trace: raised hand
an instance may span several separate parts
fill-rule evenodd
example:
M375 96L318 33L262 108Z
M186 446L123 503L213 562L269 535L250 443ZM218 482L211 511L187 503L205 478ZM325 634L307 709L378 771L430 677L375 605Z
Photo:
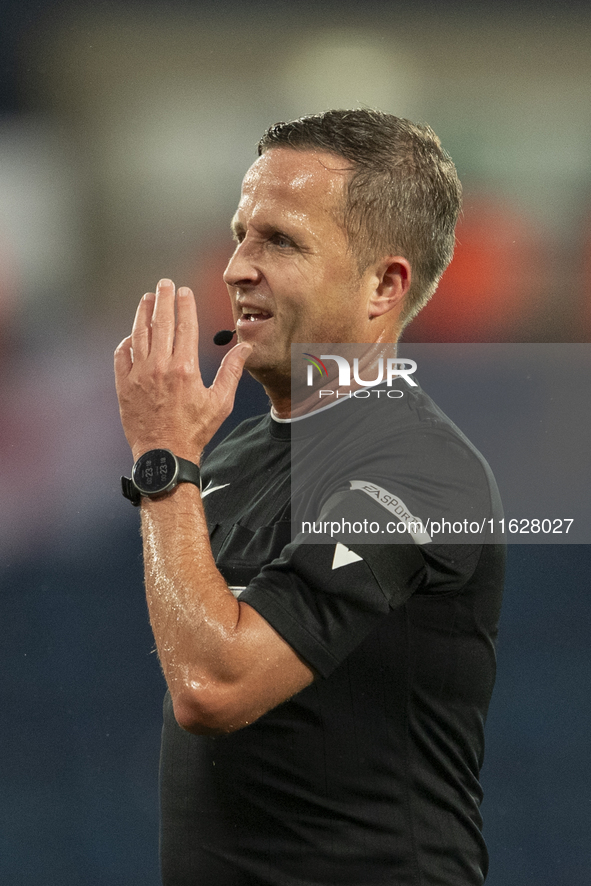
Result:
M198 322L194 294L186 287L181 287L175 297L175 287L171 280L161 279L154 293L145 293L138 307L131 335L124 339L115 351L115 378L123 428L135 459L151 448L169 448L178 456L198 462L203 449L232 410L237 386L251 346L240 342L226 354L211 387L205 387L201 377L198 358Z

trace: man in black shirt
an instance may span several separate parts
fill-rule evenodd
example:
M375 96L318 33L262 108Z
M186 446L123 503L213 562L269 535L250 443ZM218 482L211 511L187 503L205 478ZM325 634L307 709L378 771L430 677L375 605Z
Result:
M278 886L404 884L442 886L482 884L487 866L479 813L482 729L494 679L494 648L503 576L503 548L490 537L471 544L433 539L425 527L428 520L463 517L494 525L500 503L486 462L420 389L411 389L391 412L377 460L346 435L351 426L385 427L387 399L360 414L356 398L334 400L328 409L314 409L297 390L292 398L291 342L391 343L432 294L451 257L461 191L452 162L430 129L372 111L335 111L270 128L260 143L260 156L247 173L233 227L238 245L225 273L240 342L224 359L212 388L203 388L197 362L197 319L192 292L164 280L140 302L132 334L116 351L116 377L123 425L137 465L124 493L141 505L147 599L167 689L162 753L162 865L165 886L274 884ZM377 525L385 517L426 524L392 545L292 536L291 512L313 493L314 516L328 523L348 518ZM272 403L271 415L244 423L204 462L201 486L196 468L203 449L229 412L243 365L264 385ZM304 444L290 476L290 440L293 422ZM306 476L299 500L291 491Z

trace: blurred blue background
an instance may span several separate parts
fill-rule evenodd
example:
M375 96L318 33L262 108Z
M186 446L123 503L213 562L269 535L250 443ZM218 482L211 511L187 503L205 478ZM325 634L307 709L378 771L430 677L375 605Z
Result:
M591 13L584 3L354 3L123 2L61 3L0 0L0 583L2 752L0 756L0 882L18 886L61 884L155 886L159 881L157 851L157 765L163 685L144 604L137 514L119 495L119 475L130 469L130 457L119 424L112 374L112 350L128 331L138 298L163 275L194 288L200 304L204 374L211 378L218 361L210 336L230 321L221 274L231 250L229 222L260 133L273 122L335 106L369 105L431 124L455 160L467 193L455 259L431 303L405 334L406 341L589 342L591 324ZM588 765L591 659L590 546L512 546L499 649L499 674L488 723L484 816L491 857L490 886L582 886L590 881L591 778ZM227 431L239 418L268 408L260 388L245 378ZM561 478L567 469L556 452Z

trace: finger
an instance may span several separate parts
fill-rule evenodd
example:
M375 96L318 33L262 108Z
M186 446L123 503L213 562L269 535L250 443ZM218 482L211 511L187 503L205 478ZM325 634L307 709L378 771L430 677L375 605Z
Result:
M174 356L187 365L198 365L198 320L195 299L192 291L187 287L180 287L177 294L177 318L174 345Z
M155 357L167 357L171 355L173 349L175 328L175 290L174 283L166 277L159 281L156 290L156 295L152 320L151 355Z
M131 370L133 365L132 348L132 339L130 335L121 342L115 351L114 356L114 363L116 386L119 387L119 385L127 376Z
M211 388L219 399L219 403L225 403L227 409L231 409L234 400L236 389L242 375L245 362L253 347L247 343L243 342L234 346L225 356L219 368Z
M150 350L151 338L151 321L154 308L155 298L155 293L147 292L142 298L137 309L132 330L131 339L134 359L138 360L147 358Z

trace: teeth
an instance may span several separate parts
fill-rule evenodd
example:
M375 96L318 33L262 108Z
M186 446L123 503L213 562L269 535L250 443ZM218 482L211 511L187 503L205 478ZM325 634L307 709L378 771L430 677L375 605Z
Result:
M262 311L255 309L243 308L242 310L243 316L250 320L254 320L258 318L266 318L270 315Z

